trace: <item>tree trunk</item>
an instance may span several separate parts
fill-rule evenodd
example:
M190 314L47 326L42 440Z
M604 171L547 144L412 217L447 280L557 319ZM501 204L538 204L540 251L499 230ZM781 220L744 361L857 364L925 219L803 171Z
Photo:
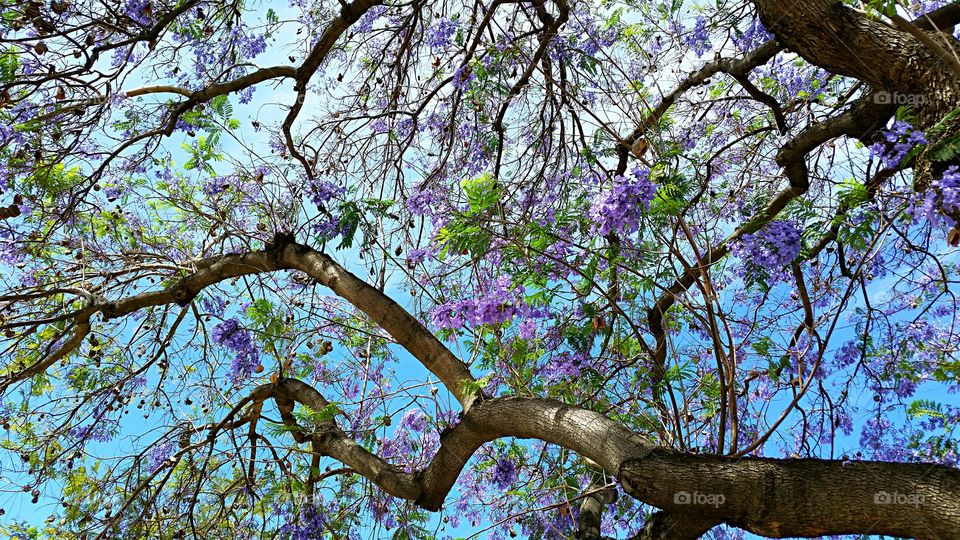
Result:
M762 22L779 40L806 60L831 72L855 78L866 83L876 91L875 98L889 103L912 106L916 128L927 131L960 106L960 80L951 67L960 45L950 33L938 31L934 28L951 29L960 15L960 9L953 5L942 8L928 18L919 20L914 28L917 33L923 33L940 46L939 51L909 32L870 18L844 5L838 0L809 0L802 2L779 0L754 0ZM960 130L960 121L954 119L941 127L937 133L927 133L930 143L916 163L917 188L923 189L948 166L960 164L957 158L933 162L930 150L956 136Z

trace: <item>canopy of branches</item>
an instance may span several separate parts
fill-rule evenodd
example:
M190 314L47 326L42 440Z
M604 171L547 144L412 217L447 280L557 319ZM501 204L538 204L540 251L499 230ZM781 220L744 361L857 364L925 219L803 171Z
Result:
M94 539L257 538L638 538L652 540L877 534L932 539L956 538L960 527L958 300L960 219L960 3L914 0L0 0L0 508L0 532L18 538Z

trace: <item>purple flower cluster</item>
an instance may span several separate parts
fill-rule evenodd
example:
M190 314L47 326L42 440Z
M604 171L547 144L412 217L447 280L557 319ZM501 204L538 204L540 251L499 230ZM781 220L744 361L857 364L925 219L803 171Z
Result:
M636 231L639 227L639 220L644 211L648 209L657 189L656 184L649 179L649 170L635 167L627 177L616 176L611 189L602 191L594 198L588 214L594 223L591 231L606 235L613 231L629 233Z
M316 538L323 538L327 533L328 524L323 512L321 512L311 506L304 506L296 517L281 527L279 531L279 537L288 540L312 540Z
M555 41L551 57L561 61L567 61L576 55L586 60L597 58L600 51L613 45L620 36L622 24L613 24L597 15L588 5L578 4L574 9L569 22L565 25L566 31L561 39Z
M150 0L128 0L126 4L126 12L129 17L138 23L144 26L148 26L153 24L152 15L152 5Z
M518 335L521 339L528 340L534 339L537 335L537 322L531 319L527 319L522 322L519 326Z
M801 238L800 231L793 223L785 221L773 221L756 233L743 235L736 250L741 257L756 266L764 269L776 271L789 264L799 255L801 247Z
M403 429L418 433L422 432L426 429L428 419L421 409L411 409L404 414L401 420L400 427Z
M222 297L216 296L204 297L201 303L204 310L209 314L219 317L223 316L226 306L226 302Z
M513 287L510 278L506 276L501 276L489 283L481 295L474 300L468 299L442 304L434 308L432 316L433 322L438 328L452 329L461 328L467 323L475 326L500 324L512 318L519 313L524 304L521 296L524 291L523 287Z
M71 428L69 432L72 437L79 439L83 441L91 440L99 442L109 442L113 437L112 433L108 430L104 424L98 422L90 425Z
M551 357L549 362L540 370L541 375L550 383L574 380L581 375L584 362L587 356L582 353L571 354L567 352Z
M843 368L851 365L861 360L861 347L859 342L852 340L845 342L834 355L834 360L837 366Z
M416 189L406 200L406 206L412 214L420 216L431 215L436 211L436 205L441 199L437 193L428 189Z
M456 70L453 77L453 84L456 89L462 92L467 90L475 77L471 66L465 64Z
M0 262L12 267L21 261L25 257L18 246L16 239L16 234L12 231L8 229L0 229Z
M311 200L318 208L326 206L323 204L328 202L332 199L343 196L346 192L345 188L334 183L323 181L317 181L313 184L310 196Z
M922 131L912 130L912 126L906 122L896 120L890 128L884 131L885 142L878 142L870 146L870 158L879 157L884 166L890 168L896 167L906 155L910 151L918 145L928 143Z
M248 33L248 29L245 24L234 27L230 32L229 41L240 49L240 53L243 58L250 60L258 56L267 50L267 43L265 35Z
M768 77L776 82L775 96L779 99L786 100L797 99L812 100L824 92L829 74L815 66L803 63L799 64L789 57L784 55L778 55L775 60L760 68L756 72L756 77L761 78Z
M168 442L152 448L147 457L147 467L149 471L154 472L156 471L164 465L173 453L174 447L173 442Z
M354 31L360 34L364 34L371 31L376 21L384 15L387 11L387 7L382 5L378 5L367 11L355 24L353 28Z
M695 25L691 32L684 37L684 42L687 46L691 47L699 59L702 55L713 47L709 39L709 31L707 27L707 18L701 16L696 19Z
M866 455L873 459L888 461L905 461L908 457L907 449L908 445L905 437L894 428L889 420L882 418L869 418L865 423L861 431L860 444L866 451Z
M762 24L758 18L754 18L748 28L740 35L733 38L735 45L742 51L747 51L752 49L767 41L773 37Z
M404 414L398 427L392 437L387 437L380 440L378 453L383 458L403 467L406 471L411 472L426 463L436 452L440 445L439 432L431 427L429 417L419 409L412 409Z
M514 483L518 476L516 462L509 458L502 457L498 459L492 470L492 481L499 489L504 490Z
M951 166L946 170L941 178L934 180L926 191L916 195L917 199L913 211L915 218L924 218L937 225L944 218L949 226L960 226L956 216L960 215L960 169L956 166Z
M441 18L432 25L426 32L426 41L431 50L442 50L449 47L458 29L458 25L456 21L446 18Z
M259 353L250 332L242 327L237 319L231 318L215 326L212 332L212 337L215 342L237 353L230 367L230 376L235 385L252 375L259 362Z

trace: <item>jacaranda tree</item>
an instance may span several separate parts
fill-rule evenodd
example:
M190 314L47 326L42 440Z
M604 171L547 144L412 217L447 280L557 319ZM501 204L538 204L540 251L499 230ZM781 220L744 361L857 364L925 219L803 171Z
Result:
M531 537L669 539L867 535L946 539L960 536L958 246L960 234L960 4L931 0L289 0L0 0L0 498L2 531L16 538L106 539Z

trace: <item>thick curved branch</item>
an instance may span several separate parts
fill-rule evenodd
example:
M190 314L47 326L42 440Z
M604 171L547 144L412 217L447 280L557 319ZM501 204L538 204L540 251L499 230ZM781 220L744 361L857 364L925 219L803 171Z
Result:
M262 273L280 269L271 250L264 250L232 255L227 255L205 259L196 263L197 270L163 290L147 292L104 304L98 308L106 319L121 317L143 308L174 303L184 306L190 303L202 289L227 279Z
M642 530L630 540L696 540L713 527L720 524L720 520L691 516L687 514L659 511L652 514L645 522Z
M566 405L558 401L532 398L503 398L478 401L462 415L460 423L442 435L440 449L426 468L412 474L387 463L358 444L338 427L332 420L323 423L312 437L315 447L324 454L340 461L374 482L391 495L414 501L424 508L435 511L439 509L469 459L482 444L503 437L535 438L567 448L595 462L606 471L614 473L631 457L643 455L654 448L645 439L599 413ZM329 404L319 392L308 384L292 379L278 381L274 394L283 415L291 415L293 401L315 410L323 409Z
M870 18L834 0L810 0L800 3L784 0L753 0L762 22L780 40L806 60L831 72L856 78L876 88L905 93L920 93L927 90L932 78L939 80L950 74L948 67L914 36Z
M0 395L2 395L10 385L44 372L58 361L64 358L73 351L80 346L90 331L90 317L94 311L86 308L75 316L71 337L58 347L29 366L15 373L4 375L0 380Z
M942 10L907 24L909 31L888 25L857 12L837 0L811 0L800 4L784 0L754 0L761 20L778 38L807 61L837 74L853 77L868 84L875 90L892 93L889 101L908 99L914 113L913 126L921 131L940 124L936 132L928 134L929 145L917 158L913 166L915 173L915 189L922 191L940 174L950 166L960 163L956 158L945 161L930 153L930 149L953 138L960 129L960 120L954 118L945 124L940 122L960 106L960 79L954 72L956 58L947 49L958 50L960 43L950 33L933 31L928 35L921 32L940 26L935 23L956 19L956 9Z
M917 27L923 30L952 33L954 26L960 22L960 3L953 2L932 11L915 19L912 23Z
M533 438L561 446L597 463L605 471L616 474L627 493L639 500L670 512L651 525L648 538L694 538L720 521L772 537L805 536L854 533L916 536L917 526L930 538L947 538L960 528L960 470L942 465L796 459L729 458L716 456L685 454L651 445L646 439L599 413L545 399L512 397L479 401L462 416L460 423L442 435L440 449L425 469L408 474L366 450L347 435L331 420L322 423L311 436L315 450L342 462L394 496L412 500L425 509L438 511L466 463L482 444L503 437ZM287 379L277 383L274 393L282 410L289 415L295 401L317 410L329 405L320 393L302 381ZM923 504L890 507L886 502L910 498Z
M380 290L373 287L339 265L328 256L304 246L290 243L282 252L282 263L285 267L299 269L365 313L443 382L460 403L466 411L478 396L465 387L464 383L473 382L473 377L467 367L416 318Z
M946 50L943 45L929 35L911 22L899 16L895 11L887 14L888 18L893 22L896 27L912 35L938 57L947 64L953 72L955 76L960 77L960 62L957 58L956 53L952 53Z
M301 270L365 313L386 331L444 383L466 410L479 397L463 384L475 381L468 368L451 352L416 318L385 294L349 272L326 255L308 247L294 243L290 237L278 234L273 243L264 250L213 257L192 262L195 271L162 290L147 292L117 300L96 302L84 308L73 317L78 326L72 338L46 359L18 373L9 376L3 381L4 387L41 372L75 348L89 332L89 318L99 311L105 319L119 318L144 308L175 303L182 306L189 304L204 288L227 279L287 269Z
M279 269L270 251L258 251L243 254L220 256L202 260L194 264L197 270L162 290L147 292L114 301L94 298L95 301L70 316L74 322L74 328L71 337L54 351L25 369L5 375L0 381L0 393L12 385L43 372L78 347L91 330L90 317L100 312L105 320L124 316L143 308L174 303L185 307L205 287L224 280Z
M793 188L805 189L809 186L808 169L806 162L806 155L829 140L842 136L854 137L865 143L869 143L869 136L884 126L896 109L894 105L877 103L874 92L855 101L851 107L843 113L827 120L810 126L782 147L776 155L776 161L784 170Z

